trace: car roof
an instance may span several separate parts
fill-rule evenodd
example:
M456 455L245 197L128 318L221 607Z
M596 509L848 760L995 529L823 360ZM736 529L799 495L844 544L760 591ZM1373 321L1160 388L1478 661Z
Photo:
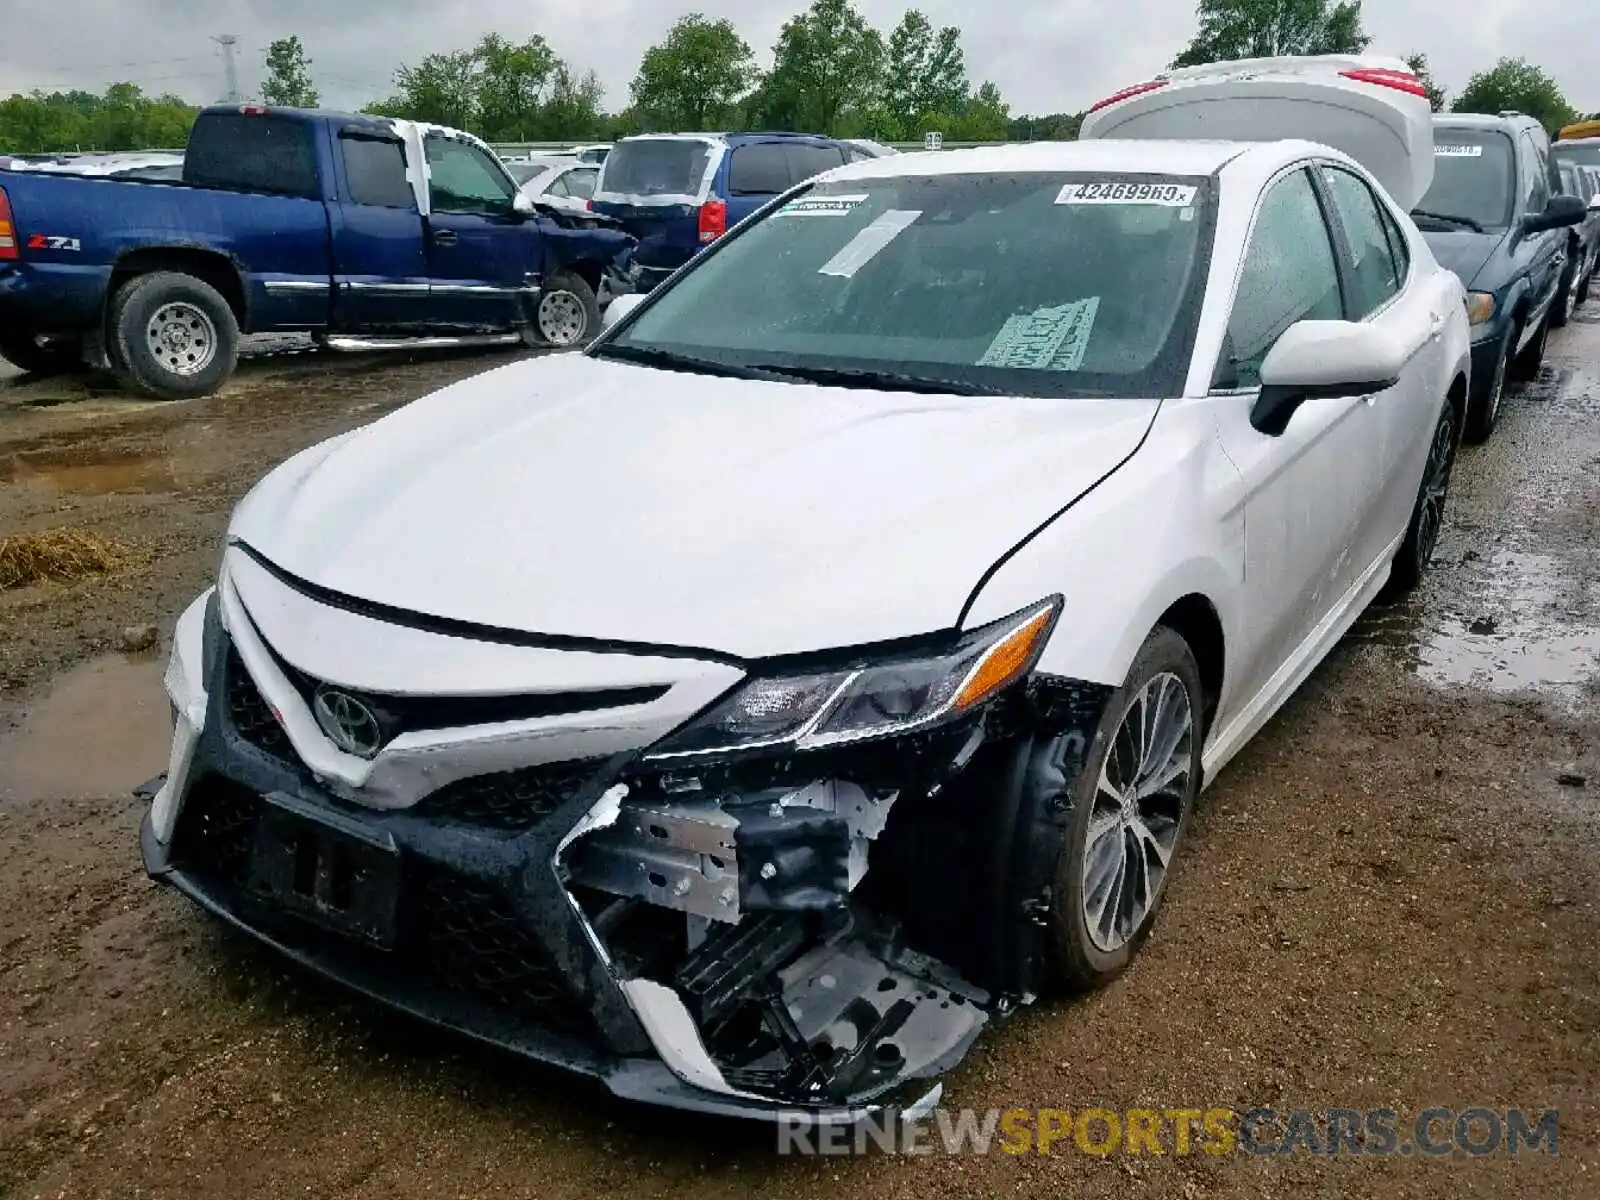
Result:
M1307 143L1244 143L1190 139L1166 141L1123 139L1080 142L1033 142L937 151L916 151L861 160L827 172L827 179L860 179L998 172L1092 172L1210 176L1239 155L1297 146L1307 150L1318 150Z
M620 139L620 143L647 140L662 140L719 141L730 145L744 142L760 140L789 139L833 143L838 141L825 135L783 131L704 132L703 131L667 133L648 133L633 135Z
M1541 133L1545 133L1543 126L1533 117L1518 113L1484 114L1451 113L1447 114L1436 114L1433 119L1436 128L1504 130L1537 128Z

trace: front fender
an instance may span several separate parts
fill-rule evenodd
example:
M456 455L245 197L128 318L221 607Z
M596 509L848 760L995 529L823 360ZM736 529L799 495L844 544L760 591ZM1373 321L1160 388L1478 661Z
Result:
M1120 687L1140 646L1168 608L1188 595L1201 595L1216 609L1227 645L1236 644L1238 601L1244 570L1244 517L1237 505L1238 474L1216 443L1213 413L1203 399L1165 404L1145 445L1128 462L1001 563L985 581L969 607L967 626L998 619L1056 591L1066 596L1065 608L1038 665L1038 671L1093 683ZM1224 669L1224 699L1229 688Z

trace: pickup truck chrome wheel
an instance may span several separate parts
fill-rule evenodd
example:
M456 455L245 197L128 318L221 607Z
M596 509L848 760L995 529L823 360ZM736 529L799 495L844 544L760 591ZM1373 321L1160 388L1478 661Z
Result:
M1097 948L1108 953L1124 947L1145 923L1160 896L1177 843L1190 779L1195 722L1193 706L1184 682L1174 673L1162 672L1149 679L1135 695L1123 715L1100 768L1085 840L1081 893L1086 932Z
M582 300L570 291L546 291L541 297L538 307L537 320L540 337L549 345L563 347L577 344L588 330L588 316Z
M165 369L178 376L190 376L205 370L215 357L218 337L215 326L203 311L188 303L174 302L160 306L151 317L147 332L151 354Z

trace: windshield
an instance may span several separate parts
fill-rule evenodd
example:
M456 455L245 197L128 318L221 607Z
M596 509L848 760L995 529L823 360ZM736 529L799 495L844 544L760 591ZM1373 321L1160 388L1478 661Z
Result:
M711 147L702 141L658 138L648 138L621 142L605 158L599 190L607 193L646 196L665 195L694 197L699 194L711 153Z
M594 350L601 357L680 356L685 369L753 368L825 382L900 389L1025 395L1157 397L1182 393L1210 244L1211 183L1203 178L1022 173L831 181L808 189L722 244L642 309L623 332Z
M1414 211L1425 228L1438 228L1428 224L1427 217L1460 218L1484 228L1503 228L1509 225L1514 203L1516 175L1513 143L1507 135L1496 130L1439 127L1435 129L1435 170L1432 184Z
M1600 140L1587 141L1576 143L1556 142L1553 147L1554 157L1560 162L1568 162L1578 165L1600 167Z

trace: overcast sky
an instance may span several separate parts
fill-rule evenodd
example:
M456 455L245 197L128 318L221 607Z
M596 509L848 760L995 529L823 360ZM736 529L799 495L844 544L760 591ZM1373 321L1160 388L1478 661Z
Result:
M686 11L732 16L765 64L780 26L804 0L74 0L19 9L26 18L8 21L0 41L0 96L36 88L102 90L110 81L133 81L151 92L173 91L197 102L211 102L222 94L222 61L213 34L237 34L241 89L249 96L259 87L265 47L274 38L297 34L306 44L325 105L352 108L389 92L395 66L433 52L465 48L490 29L514 40L539 32L576 68L598 72L611 106L622 106L641 53ZM1015 114L1078 111L1103 95L1160 69L1188 40L1197 24L1190 0L920 0L935 23L961 26L971 75L998 83ZM1455 93L1471 74L1503 56L1524 56L1551 72L1579 111L1600 111L1599 27L1593 5L1564 0L1368 0L1363 10L1375 53L1426 52L1438 80ZM886 32L907 6L902 0L858 0L859 7Z

